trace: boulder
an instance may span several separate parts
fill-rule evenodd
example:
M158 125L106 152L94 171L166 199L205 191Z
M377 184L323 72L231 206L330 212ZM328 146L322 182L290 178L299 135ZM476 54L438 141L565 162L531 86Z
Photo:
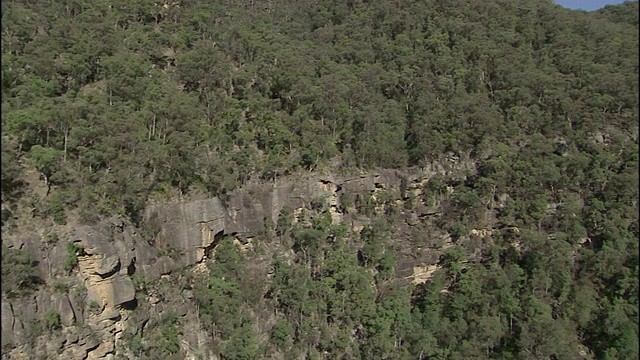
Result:
M88 352L93 350L99 347L101 343L100 339L99 339L95 336L90 336L85 340L84 347L85 352Z
M46 352L49 354L55 354L60 350L64 348L65 340L63 337L53 337L46 342Z
M118 321L121 317L120 311L118 309L112 308L107 308L101 313L99 317L99 321L103 321L108 320Z
M66 335L66 343L69 344L73 344L78 343L79 339L78 334L73 332Z
M109 278L103 279L98 275L93 275L84 271L80 271L85 277L85 283L88 293L88 302L97 301L102 307L113 308L131 301L135 299L135 289L129 277L125 275L117 274ZM80 261L81 265L84 261Z

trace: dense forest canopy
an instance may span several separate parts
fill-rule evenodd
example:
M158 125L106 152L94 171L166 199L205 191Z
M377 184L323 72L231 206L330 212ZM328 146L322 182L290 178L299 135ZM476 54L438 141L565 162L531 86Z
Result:
M311 225L278 234L306 252L299 264L274 263L271 306L281 311L267 347L251 334L251 282L242 276L243 256L230 246L217 253L234 259L217 262L206 287L196 289L204 319L234 318L211 331L228 341L222 351L224 359L260 359L271 350L307 358L401 359L565 359L575 357L579 348L602 360L638 358L638 2L629 2L590 13L567 10L549 0L292 1L288 0L218 1L179 0L162 2L113 0L17 1L2 2L2 222L20 232L19 219L27 208L30 217L64 224L72 214L76 221L89 224L118 213L138 223L148 202L198 194L220 196L251 181L270 181L303 171L423 167L448 155L470 157L479 171L464 181L443 180L428 191L440 195L442 186L454 186L454 195L446 200L458 230L481 222L493 199L507 193L508 205L495 214L495 223L518 227L527 251L513 251L509 232L502 232L480 261L460 270L461 255L454 252L443 260L447 269L414 291L387 284L394 262L389 246L390 221L356 239L368 245L369 257L361 261L347 250L351 238L326 223L319 212ZM7 253L22 264L29 264L17 254Z
M493 144L501 143L518 152L534 133L541 135L550 145L562 138L570 148L589 153L580 142L600 132L612 138L613 146L627 149L618 158L634 150L618 138L637 138L638 64L637 1L608 7L596 13L571 12L548 1L376 1L349 1L342 4L275 1L229 2L184 1L168 3L113 1L43 3L15 1L3 3L2 65L3 184L3 197L9 200L20 179L20 165L34 167L50 187L50 197L34 204L41 214L63 220L65 211L79 206L87 220L121 211L134 217L149 196L162 195L177 187L183 194L194 188L220 195L252 179L271 179L303 169L316 169L337 158L345 168L414 166L429 163L445 152L470 153L486 159Z

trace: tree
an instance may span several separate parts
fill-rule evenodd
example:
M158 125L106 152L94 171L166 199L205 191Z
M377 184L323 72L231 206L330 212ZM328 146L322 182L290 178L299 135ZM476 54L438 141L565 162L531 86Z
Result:
M36 289L38 285L42 283L36 263L25 251L8 247L2 244L2 261L4 265L2 268L2 277L3 293L10 297L17 297L30 292Z

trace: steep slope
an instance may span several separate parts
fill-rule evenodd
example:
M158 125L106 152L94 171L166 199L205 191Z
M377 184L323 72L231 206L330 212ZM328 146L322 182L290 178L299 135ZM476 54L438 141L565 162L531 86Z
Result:
M2 3L2 358L17 358L406 359L572 359L638 358L638 60L637 1L591 13L568 11L548 1L283 1L219 2L185 0L169 2L93 1L56 2L18 1Z

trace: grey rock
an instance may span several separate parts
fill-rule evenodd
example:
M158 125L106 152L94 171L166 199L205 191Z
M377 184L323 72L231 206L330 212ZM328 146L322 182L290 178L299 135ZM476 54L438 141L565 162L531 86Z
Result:
M114 308L110 308L112 309L107 309L99 316L100 321L109 320L111 320L118 321L121 317L120 311Z
M88 352L92 350L97 348L100 345L101 341L95 336L90 336L85 339L84 346L85 352Z
M36 320L38 316L37 312L38 308L36 301L36 297L35 295L10 302L13 311L14 319L13 331L16 342L20 342L26 336L26 328L29 323Z
M225 226L226 210L218 198L211 199L180 203L168 206L150 206L145 215L148 222L151 226L159 229L156 239L156 247L165 247L175 249L178 254L177 265L182 266L200 261L204 252L200 250L211 246L217 233L224 231Z
M105 275L112 272L116 270L116 269L120 264L120 259L118 255L116 254L117 255L112 255L101 259L101 261L100 265L98 269L96 269L96 274L101 275Z
M180 317L183 317L187 315L187 308L185 306L181 306L176 309L176 315Z
M163 275L171 273L171 272L180 268L180 262L177 261L167 256L162 256L152 263L150 264L141 265L140 269L143 274L150 280L154 280L159 279Z
M78 339L78 344L80 345L84 345L88 342L90 338L95 338L95 336L92 329L88 327L83 327L80 331L78 335L79 341Z
M99 255L110 256L115 254L115 250L110 243L108 236L103 233L101 228L97 226L96 227L86 226L81 226L74 231L71 235L71 241L83 247L85 253L92 255Z
M57 311L60 316L61 324L64 326L70 326L74 324L76 318L75 313L67 295L65 294L53 294L52 304L54 305L54 309Z
M63 349L65 343L65 339L61 337L56 337L49 339L46 344L46 352L49 354L53 354L58 352L58 350Z
M68 255L66 245L67 247L67 242L63 241L59 241L58 243L53 246L49 251L48 249L47 257L43 259L43 263L46 263L47 273L50 271L51 277L62 276L67 274L67 270L63 268L66 259ZM46 274L43 278L48 279L48 274Z
M12 307L10 302L2 298L1 305L1 324L2 328L1 341L2 347L9 344L14 344L14 324L15 320Z
M82 298L82 294L86 292L86 288L84 288L84 285L79 285L71 290L71 294L68 298L70 304L75 315L76 324L84 324L84 310L83 301L87 300Z
M111 277L111 288L112 292L110 298L109 304L113 306L120 305L133 300L135 297L135 289L129 277L121 275Z
M69 344L74 344L78 343L79 339L79 338L77 333L68 333L66 337L66 343Z

